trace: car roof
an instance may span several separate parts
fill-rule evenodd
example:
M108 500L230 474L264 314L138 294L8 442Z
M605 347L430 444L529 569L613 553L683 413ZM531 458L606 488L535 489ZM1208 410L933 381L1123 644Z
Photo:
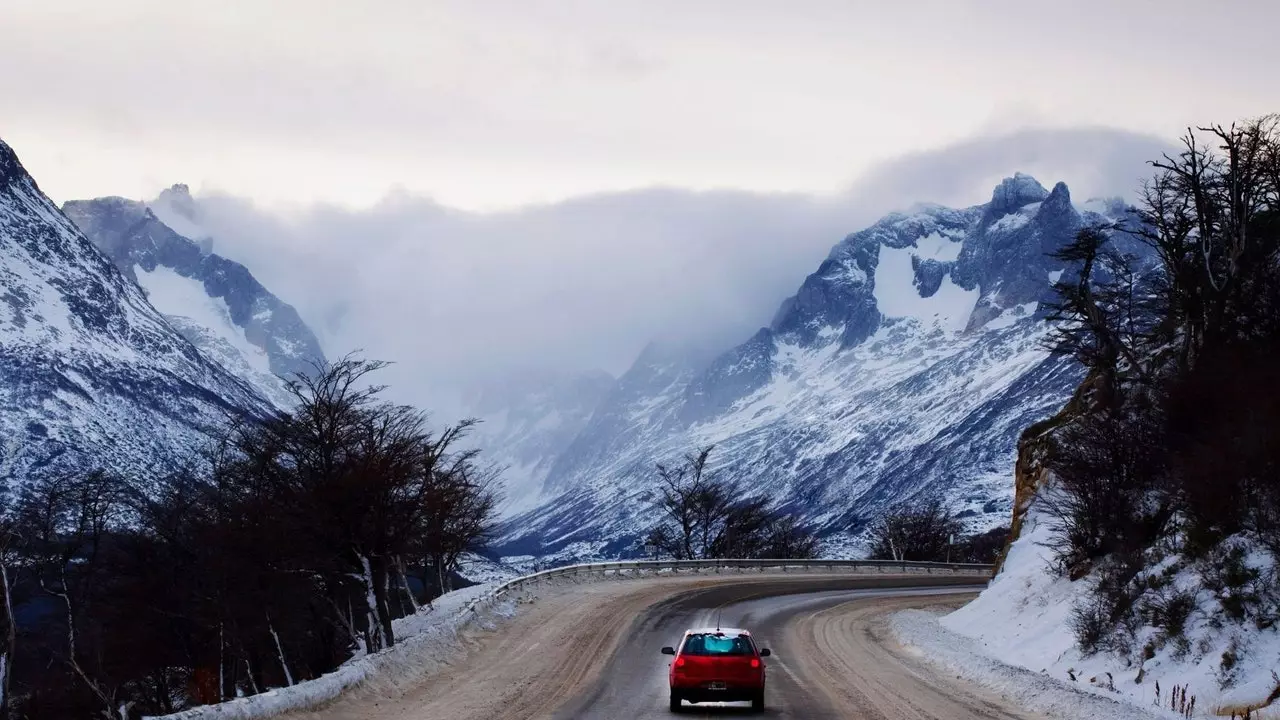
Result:
M740 635L749 636L750 632L744 629L723 627L721 628L694 628L686 630L686 635L701 634L709 634L713 635L717 633L722 633L725 635Z

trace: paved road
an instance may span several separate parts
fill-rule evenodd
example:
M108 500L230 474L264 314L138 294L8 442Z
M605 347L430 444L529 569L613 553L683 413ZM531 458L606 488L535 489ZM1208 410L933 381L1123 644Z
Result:
M832 643L828 618L835 619L890 605L917 606L957 599L956 591L981 589L954 586L973 581L950 578L921 579L912 584L944 582L951 586L903 588L903 580L844 578L818 581L756 583L686 592L653 606L633 621L623 640L592 686L557 710L555 720L587 718L670 718L666 675L670 661L659 653L663 645L675 645L685 628L714 625L718 614L723 626L750 628L760 644L773 650L768 669L766 717L830 720L849 718L944 718L948 720L1022 717L1004 712L998 705L948 687L940 693L932 684L938 679L921 676L908 663L892 663L892 682L873 687L879 697L865 697L866 686L847 693L867 669L885 665L887 649L878 637L867 647L848 649L863 653L842 673L832 674L830 652L843 650L840 642ZM756 716L745 702L714 705L685 706L685 717ZM855 636L873 631L869 622L854 622L835 635ZM863 612L863 621L879 616Z
M593 583L550 591L512 619L491 628L475 627L464 633L461 651L430 661L420 676L402 675L391 681L374 681L322 709L300 715L318 720L631 720L668 717L666 678L669 657L660 654L661 646L674 644L684 628L712 623L718 610L723 624L748 627L775 653L769 660L766 717L817 720L853 718L861 720L1034 720L984 693L937 674L898 648L886 631L884 618L895 609L964 602L974 591L972 578L912 574L874 576L780 575L660 578ZM749 707L686 706L684 717L750 716Z

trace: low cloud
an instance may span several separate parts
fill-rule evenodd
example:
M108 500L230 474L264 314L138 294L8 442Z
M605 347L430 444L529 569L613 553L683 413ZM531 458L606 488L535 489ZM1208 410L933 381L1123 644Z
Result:
M904 157L867 172L844 192L830 196L655 189L590 196L559 203L494 214L460 212L412 195L393 196L365 211L318 205L287 213L265 211L247 199L219 194L200 198L204 222L215 237L215 250L247 265L267 287L300 309L332 357L353 350L396 363L384 378L403 401L448 409L459 391L528 367L623 372L646 342L659 336L724 349L768 322L780 301L797 288L837 241L889 211L925 201L965 206L986 201L995 182L1017 170L1033 173L1046 185L1065 179L1077 200L1103 195L1132 195L1149 170L1143 164L1167 149L1163 140L1120 131L1086 130L1028 130L971 140L942 150Z

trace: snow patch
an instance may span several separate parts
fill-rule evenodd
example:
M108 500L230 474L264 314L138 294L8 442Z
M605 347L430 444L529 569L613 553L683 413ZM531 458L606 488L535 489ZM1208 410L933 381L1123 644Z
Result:
M1038 307L1038 302L1025 303L1003 310L1000 315L987 323L984 328L988 330L1000 329L1009 327L1022 320L1033 317Z
M990 230L998 232L1011 232L1027 225L1039 210L1041 203L1036 202L1019 209L1000 218L991 225Z
M913 284L912 247L896 249L881 245L874 280L874 295L879 311L887 317L916 319L926 326L931 325L947 331L959 331L964 329L979 297L979 289L965 290L952 282L950 274L945 275L937 292L929 298L922 298Z
M929 235L915 240L915 246L917 251L916 255L922 259L932 259L941 262L957 261L963 246L962 238L952 238L935 231Z
M243 330L233 323L226 301L208 296L202 282L179 274L170 268L158 265L151 273L136 265L136 273L139 284L145 289L152 304L164 314L185 318L201 326L214 330L244 356L252 368L260 372L270 373L270 364L267 352L248 341Z

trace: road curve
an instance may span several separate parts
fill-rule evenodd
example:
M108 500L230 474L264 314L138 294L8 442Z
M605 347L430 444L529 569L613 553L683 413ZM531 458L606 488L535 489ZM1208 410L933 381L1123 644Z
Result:
M713 623L718 611L723 624L747 627L775 653L768 661L767 717L812 719L861 718L872 720L1030 720L1035 717L1005 706L996 698L935 673L900 651L886 634L883 615L900 608L959 603L973 594L972 578L912 574L876 576L786 576L656 579L595 583L551 594L497 629L469 631L463 638L465 650L431 673L406 687L370 684L326 708L294 716L328 720L550 720L668 718L666 676L668 659L658 650L675 642L686 627ZM749 707L687 706L681 718L750 715Z

